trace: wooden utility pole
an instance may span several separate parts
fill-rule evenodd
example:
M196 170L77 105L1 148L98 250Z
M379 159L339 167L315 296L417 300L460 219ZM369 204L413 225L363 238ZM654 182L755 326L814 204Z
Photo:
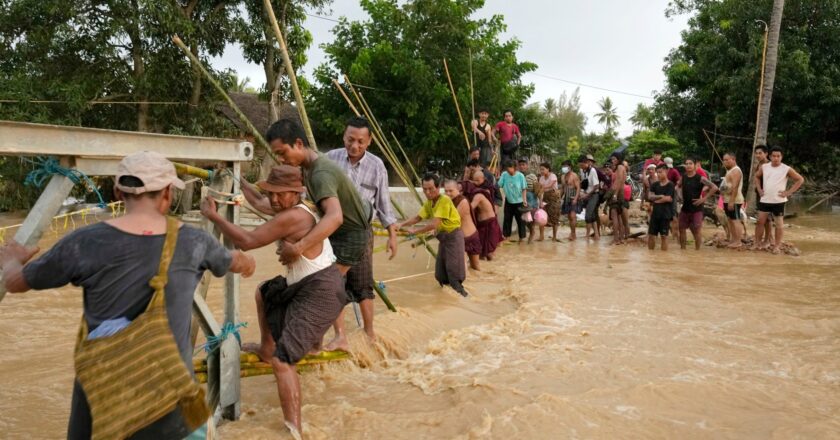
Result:
M770 24L765 27L765 41L761 82L757 112L756 130L750 162L751 163L749 176L747 197L749 213L755 213L756 202L755 185L753 179L755 168L755 158L754 154L756 145L766 145L772 96L774 87L775 74L778 58L778 53L780 34L784 5L784 0L774 0Z

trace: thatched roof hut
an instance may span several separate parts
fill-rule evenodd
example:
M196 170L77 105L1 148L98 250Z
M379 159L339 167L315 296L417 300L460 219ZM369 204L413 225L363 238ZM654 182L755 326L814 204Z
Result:
M233 92L228 94L231 99L261 134L265 134L270 125L274 121L271 121L268 102L260 99L259 95L245 92ZM251 133L246 128L232 108L225 103L221 103L217 106L217 110L225 116L239 131L241 137L247 138L251 137ZM283 102L280 106L278 113L278 118L281 119L290 117L297 118L299 117L297 109L289 103Z

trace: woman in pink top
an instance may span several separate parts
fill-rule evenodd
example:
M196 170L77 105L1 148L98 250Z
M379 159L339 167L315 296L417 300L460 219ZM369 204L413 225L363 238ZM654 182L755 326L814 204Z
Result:
M543 208L546 212L548 217L547 225L551 226L553 231L553 239L558 242L557 232L557 228L559 224L560 216L561 195L558 189L558 180L556 175L551 172L551 166L547 163L540 164L540 171L539 184L542 188L541 202L545 202L545 207ZM545 226L539 226L539 239L536 241L543 241Z

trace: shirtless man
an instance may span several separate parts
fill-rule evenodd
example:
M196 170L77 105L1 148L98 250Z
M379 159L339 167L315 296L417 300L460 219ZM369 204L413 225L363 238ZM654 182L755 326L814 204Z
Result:
M444 192L450 198L457 209L461 218L461 229L464 235L465 251L468 256L470 266L473 270L480 271L479 261L481 250L481 242L474 222L473 215L470 203L461 191L460 184L453 180L446 180L444 183Z
M301 433L300 384L295 365L309 352L320 347L322 337L339 315L347 301L344 279L333 259L334 254L329 240L325 239L303 250L300 257L287 264L287 273L261 283L257 289L255 297L261 340L259 347L246 344L242 349L257 353L261 359L271 365L275 376L282 409L287 426L293 432ZM256 185L270 196L252 199L260 211L268 208L275 212L275 216L252 231L248 231L228 221L217 212L215 202L210 196L201 202L201 211L238 249L247 250L259 248L276 242L296 243L312 231L320 219L313 209L302 203L301 196L305 190L300 168L283 165L272 169L266 181L260 182Z
M569 220L570 230L569 240L576 240L576 229L577 215L582 209L578 209L581 191L581 183L577 173L573 171L571 161L563 161L561 170L562 174L561 178L563 198L561 208L561 214L567 215Z
M628 234L624 226L623 216L624 206L624 187L627 174L621 159L618 154L615 153L610 156L611 169L613 170L613 176L610 189L607 195L610 213L610 217L613 227L613 239L612 244L623 244L625 239Z
M490 261L493 259L495 250L501 242L503 238L496 214L495 206L490 193L487 189L482 186L485 184L484 175L480 169L473 172L471 182L474 186L467 185L464 191L470 201L470 205L474 212L475 219L475 223L481 242L481 249L480 258Z
M746 232L742 227L741 208L744 202L742 190L743 180L743 173L736 163L735 157L733 153L725 153L723 157L723 164L727 171L724 179L720 186L721 194L724 198L724 210L728 219L731 235L731 240L728 248L740 248L742 245L742 235Z

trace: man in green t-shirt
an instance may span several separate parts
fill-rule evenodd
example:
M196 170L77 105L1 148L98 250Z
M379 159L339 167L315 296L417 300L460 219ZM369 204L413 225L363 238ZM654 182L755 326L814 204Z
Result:
M336 257L336 263L343 275L351 268L361 261L371 233L370 221L372 212L369 205L359 195L355 187L346 175L334 162L310 148L304 130L297 121L290 119L281 119L272 124L266 135L266 140L274 153L284 164L301 167L308 197L318 208L321 218L315 227L306 235L295 243L285 243L280 251L280 259L283 264L289 264L301 256L303 252L329 238Z
M408 231L414 235L421 234L434 230L439 243L438 254L436 259L435 278L442 285L450 285L453 289L464 297L469 296L462 284L466 277L466 266L464 237L461 228L461 221L460 214L450 198L440 193L440 177L434 174L426 174L422 181L422 189L427 200L421 208L417 216L397 225L397 230L414 225L422 220L430 220L425 226Z

